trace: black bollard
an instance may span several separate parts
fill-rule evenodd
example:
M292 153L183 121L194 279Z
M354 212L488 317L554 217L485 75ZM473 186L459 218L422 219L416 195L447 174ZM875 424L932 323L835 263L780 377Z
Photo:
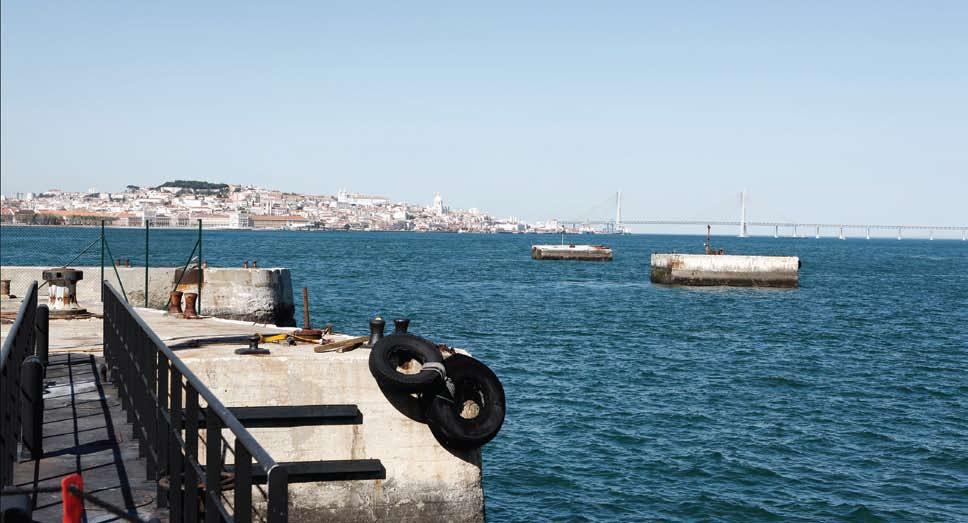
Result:
M42 457L44 402L43 398L44 376L44 367L40 359L36 356L31 355L24 359L21 368L22 410L21 408L23 452L30 454L30 459L38 460Z
M399 318L394 320L395 329L393 334L403 334L407 333L410 321L408 318Z
M367 346L372 348L378 342L383 338L385 326L386 322L381 317L377 316L369 321L370 335Z
M35 355L39 358L42 365L45 367L49 364L49 307L45 304L38 307L35 319Z

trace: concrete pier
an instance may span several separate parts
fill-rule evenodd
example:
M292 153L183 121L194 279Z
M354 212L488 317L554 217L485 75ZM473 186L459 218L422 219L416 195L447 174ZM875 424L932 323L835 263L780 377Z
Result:
M586 245L565 244L561 245L533 245L531 251L532 258L536 260L568 260L591 261L612 261L613 257L612 249L603 245Z
M219 337L292 332L296 329L210 318L189 320L157 310L140 308L135 311L168 346L193 345L189 348L178 348L176 354L227 407L354 404L362 415L362 424L264 428L251 428L251 432L277 461L379 459L386 468L386 479L303 483L289 485L289 521L381 521L484 522L484 504L480 451L454 451L440 445L422 419L422 410L414 397L383 394L368 368L369 350L362 348L343 353L314 353L313 344L262 343L270 355L247 356L234 353L243 343L212 340ZM50 321L50 351L55 359L69 357L83 361L89 373L100 362L103 328L100 305L93 299L88 306L96 316L82 319ZM139 512L152 509L154 485L131 477L109 477L104 481L127 481L131 486ZM116 431L121 451L130 453L130 426ZM114 422L125 419L112 396L108 396L115 410L111 412ZM144 465L126 463L130 470L143 476ZM327 340L349 339L351 335L327 335ZM137 443L133 455L122 458L137 460ZM205 445L200 444L198 451L204 459ZM103 447L108 450L117 447L113 441ZM6 324L0 330L0 340L6 333ZM119 467L117 460L110 463L111 470ZM230 431L222 434L231 443ZM3 309L20 306L12 302Z
M798 257L775 256L706 255L684 254L652 254L650 278L653 283L677 285L702 286L739 286L762 287L798 287L800 261Z

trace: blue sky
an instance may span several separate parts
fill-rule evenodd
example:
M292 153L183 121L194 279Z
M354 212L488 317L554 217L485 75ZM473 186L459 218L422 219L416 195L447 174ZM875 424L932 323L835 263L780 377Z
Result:
M751 219L967 224L968 212L968 2L519 2L502 4L371 2L347 3L184 3L3 1L2 23L2 191L111 189L181 178L257 184L289 190L329 194L341 187L427 204L438 190L450 205L533 219L607 214L607 198L621 188L628 218L732 218L738 215L737 192L749 189Z

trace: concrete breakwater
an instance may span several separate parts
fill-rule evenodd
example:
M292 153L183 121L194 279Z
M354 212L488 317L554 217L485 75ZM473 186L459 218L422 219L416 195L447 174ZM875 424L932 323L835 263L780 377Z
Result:
M698 286L730 286L783 287L790 288L799 286L799 257L780 256L707 255L699 254L652 254L650 278L653 283Z
M295 326L293 292L290 270L285 268L209 268L202 269L201 313L207 316L283 326ZM148 281L146 290L144 267L104 267L104 279L118 289L124 288L128 301L137 306L144 306L146 292L148 308L163 309L167 307L169 296L181 274L181 268L167 267L148 268ZM33 280L42 281L42 272L50 267L28 266L2 266L0 270L0 279L10 280L10 294L21 296ZM101 292L99 280L101 268L97 266L72 267L83 271L83 279L77 282L77 300L83 305L99 301ZM176 290L187 292L198 292L198 269L189 269Z

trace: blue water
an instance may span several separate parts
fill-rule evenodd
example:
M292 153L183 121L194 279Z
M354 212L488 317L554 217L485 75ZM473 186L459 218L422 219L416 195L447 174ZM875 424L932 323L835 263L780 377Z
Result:
M314 324L333 322L339 330L362 333L373 314L411 317L413 332L472 351L502 378L508 397L508 416L501 434L484 449L484 481L489 521L968 521L968 241L721 239L715 242L731 252L799 255L804 262L798 290L694 289L652 286L648 280L650 252L700 252L703 239L696 236L575 237L572 241L605 241L617 250L614 263L538 262L528 256L531 242L557 242L558 237L372 233L205 232L203 246L209 264L239 266L244 259L258 259L260 266L290 266L296 288L309 286ZM152 264L183 263L195 240L189 231L152 231ZM29 247L4 228L2 263L63 263L63 256ZM142 231L111 231L113 248L139 265L143 256ZM77 232L48 229L48 246L62 233L65 245L78 245Z

